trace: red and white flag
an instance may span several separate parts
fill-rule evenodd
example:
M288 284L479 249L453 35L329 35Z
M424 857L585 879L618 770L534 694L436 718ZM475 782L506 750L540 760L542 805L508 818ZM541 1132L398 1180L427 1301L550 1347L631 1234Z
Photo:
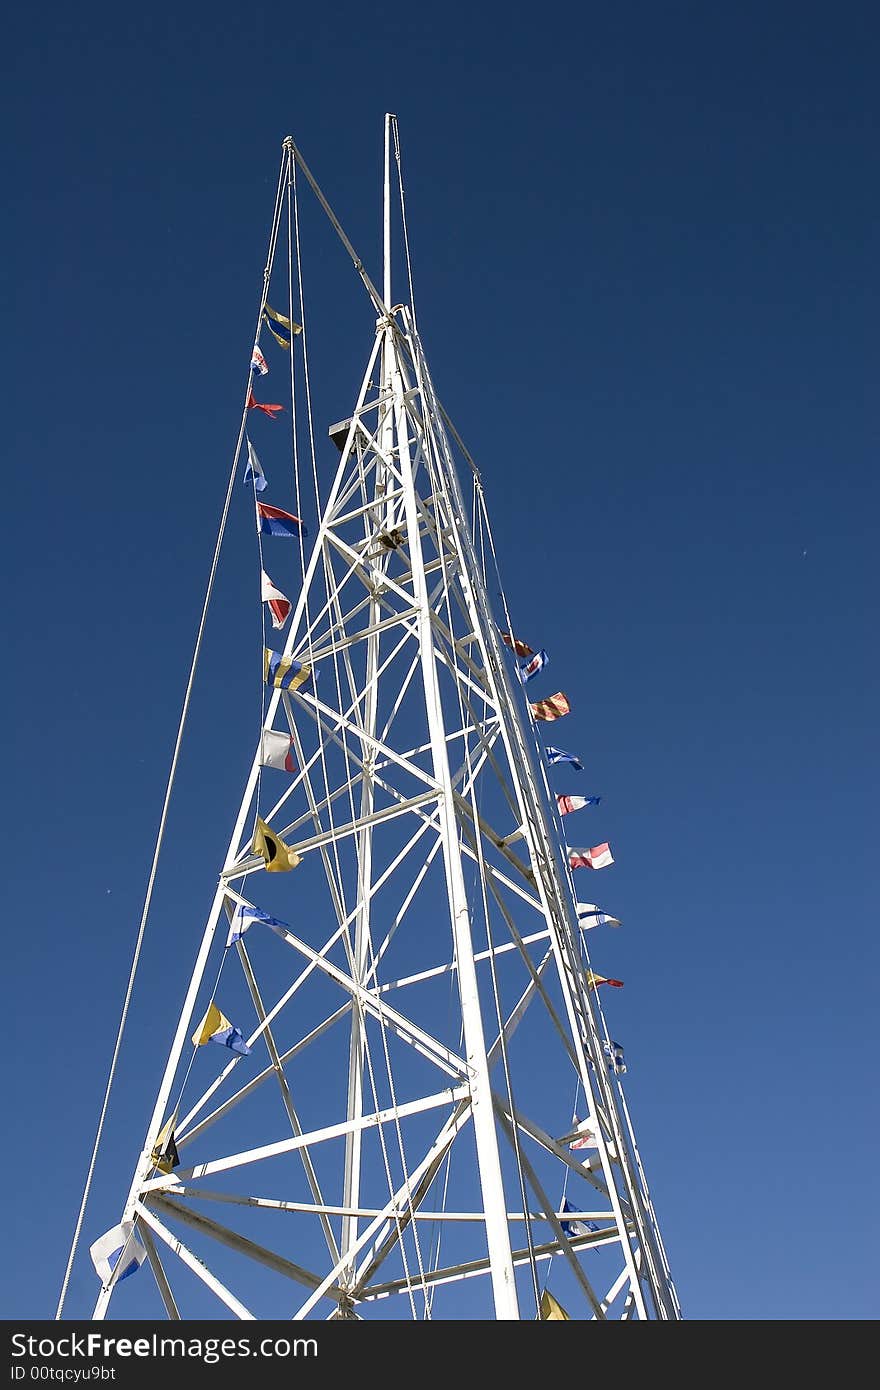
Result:
M560 815L565 815L587 806L599 804L601 797L597 796L588 797L575 795L556 794L557 805Z
M591 1147L598 1147L597 1130L596 1122L591 1120L578 1121L575 1116L576 1123L575 1136L569 1143L569 1149L576 1150Z
M614 860L608 842L589 848L568 848L569 865L573 869L583 867L598 869L613 864Z
M283 593L275 587L265 571L261 571L261 600L268 603L272 617L272 624L275 629L279 629L283 627L291 611L291 603Z
M263 729L261 736L261 746L260 759L261 765L274 768L291 773L295 773L297 769L293 756L293 747L294 741L292 736L281 731Z

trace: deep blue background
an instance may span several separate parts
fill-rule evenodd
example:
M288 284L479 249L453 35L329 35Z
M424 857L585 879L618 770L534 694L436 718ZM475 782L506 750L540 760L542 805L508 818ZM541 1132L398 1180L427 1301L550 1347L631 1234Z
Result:
M131 956L192 645L235 436L283 136L291 132L378 283L382 114L399 115L419 320L436 385L483 473L508 595L520 632L552 654L554 683L574 704L555 741L584 755L590 787L566 778L560 789L604 794L596 839L610 839L618 862L601 876L601 901L626 923L597 953L598 968L627 982L604 1007L628 1054L627 1094L684 1314L698 1320L876 1318L877 736L878 13L868 4L584 4L529 9L450 4L437 11L216 4L129 14L115 6L16 8L5 19L3 280L6 461L4 753L6 1122L3 1317L52 1317L65 1268ZM171 876L162 877L66 1313L88 1317L97 1288L86 1245L118 1216L251 754L255 696L249 655L223 625L223 565L183 757ZM331 229L312 214L308 268L320 290L315 327L320 465L328 479L336 458L322 430L351 409L373 332L373 314ZM230 524L231 551L254 561L246 516Z

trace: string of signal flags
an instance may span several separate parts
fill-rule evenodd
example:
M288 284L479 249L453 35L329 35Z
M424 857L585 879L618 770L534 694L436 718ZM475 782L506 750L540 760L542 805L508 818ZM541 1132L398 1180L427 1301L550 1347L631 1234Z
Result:
M508 632L499 630L502 641L523 663L516 666L517 677L524 688L549 665L549 657L545 649L536 650L523 640ZM565 850L570 869L588 868L597 870L612 865L614 861L610 843L605 842L589 847L572 847L566 844ZM559 691L549 697L528 702L532 717L538 723L553 722L570 713L571 707L565 692ZM579 923L584 930L602 924L619 926L621 921L604 913L593 904L578 903L576 909ZM601 796L573 796L556 792L556 804L560 817L601 802ZM552 745L545 745L544 752L549 766L568 765L576 771L584 771L584 765L576 755ZM594 989L603 984L621 988L622 982L601 976L589 970L586 975L588 988Z
M515 668L523 688L544 670L550 661L546 649L535 650L527 643L508 632L499 630L502 640L523 663ZM606 842L587 848L575 848L564 845L571 870L581 868L600 869L614 864L610 845ZM590 1116L582 1120L576 1112L572 1119L573 1129L558 1142L568 1144L572 1151L598 1147L598 1120ZM570 713L570 704L565 692L559 691L549 697L528 702L531 715L537 723L552 722ZM576 902L575 907L579 925L583 930L605 924L617 927L622 924L593 904ZM541 1293L538 1310L538 1320L571 1320L569 1314L545 1285ZM617 1077L627 1072L623 1046L616 1041L604 1039L602 1043L605 1063L609 1072ZM601 801L601 796L574 796L555 792L557 810L560 818ZM544 754L550 766L567 765L580 773L585 766L576 755L553 745L544 745ZM562 1221L562 1228L569 1239L597 1232L599 1228L595 1222L584 1217ZM588 990L596 990L603 985L621 989L623 981L601 975L588 968L582 973ZM566 1214L575 1210L566 1198L562 1209Z
M90 1247L90 1259L105 1289L136 1273L148 1255L132 1221L123 1221L100 1236ZM292 539L305 538L309 533L299 516L259 500L269 483L251 440L246 435L247 459L242 482L253 490L258 535ZM211 1042L231 1051L239 1059L251 1055L251 1048L241 1032L218 1007L213 996L191 1039L195 1051ZM278 872L295 868L301 860L295 849L289 846L257 815L252 850L263 858L267 872ZM276 689L295 689L312 675L310 667L269 648L264 648L264 683ZM175 1133L179 1114L176 1108L158 1131L150 1156L153 1171L168 1174L181 1165ZM260 763L294 773L293 739L279 731L262 730ZM270 368L259 344L259 329L251 354L247 408L275 421L284 408L282 404L256 401L253 389L254 376L266 376ZM266 303L261 314L260 329L265 326L280 348L292 352L292 339L302 331L301 326ZM268 607L274 630L283 629L293 605L261 566L261 599ZM261 921L271 928L285 930L286 926L258 908L245 909L241 903L233 914L226 942L225 952L247 931L253 921ZM214 994L221 983L218 975Z

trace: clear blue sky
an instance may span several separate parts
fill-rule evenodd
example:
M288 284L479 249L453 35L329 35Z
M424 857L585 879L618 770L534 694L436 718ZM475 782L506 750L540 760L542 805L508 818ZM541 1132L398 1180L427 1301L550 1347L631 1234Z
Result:
M876 1162L878 653L878 11L868 4L581 4L538 9L452 3L441 10L221 4L200 7L16 6L5 18L3 279L7 481L2 554L5 627L3 840L7 857L4 946L7 1158L0 1310L6 1319L53 1317L72 1235L132 951L195 629L234 442L283 136L291 132L377 280L382 117L390 109L400 118L419 322L438 390L482 470L511 608L521 631L546 650L574 709L557 741L584 754L591 786L605 797L594 824L616 852L600 898L626 925L602 945L598 968L627 982L604 1007L628 1054L627 1095L684 1314L691 1319L871 1320L878 1316ZM88 1317L97 1288L85 1247L119 1215L253 747L237 723L251 690L219 610L212 615L164 868L66 1315ZM354 401L374 322L344 255L325 229L314 273L337 286L335 355L320 384L321 421L343 418Z

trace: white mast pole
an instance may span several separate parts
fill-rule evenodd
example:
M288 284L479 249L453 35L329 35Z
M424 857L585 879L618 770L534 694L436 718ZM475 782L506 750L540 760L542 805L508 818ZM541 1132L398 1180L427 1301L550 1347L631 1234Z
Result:
M391 123L394 118L390 112L385 114L384 167L383 232L384 270L383 293L386 308L391 309L391 240L390 217L390 153Z
M363 983L370 963L370 915L373 837L372 825L368 823L374 808L374 778L375 750L367 739L362 743L363 773L360 815L365 824L358 836L358 871L357 888L359 904L355 927L353 974L358 983ZM359 1006L355 1004L352 1011L347 1109L349 1120L359 1120L363 1114L365 1047L365 1021ZM356 1210L360 1203L363 1131L357 1127L346 1138L342 1204L351 1211ZM383 259L384 271L383 290L386 307L390 307L391 259L390 202L390 149L391 115L386 113L384 132ZM377 675L380 639L377 631L367 638L366 688L363 727L370 737L375 736L377 713ZM357 1216L347 1215L342 1222L342 1248L345 1253L356 1249L359 1224ZM390 325L383 332L380 394L385 395L389 389ZM388 454L393 447L393 408L389 401L381 409L383 447ZM385 490L384 467L379 463L376 470L376 500L381 503ZM370 603L370 626L377 624L380 617L378 597L373 593ZM346 1279L355 1276L355 1266L353 1262L346 1271Z

